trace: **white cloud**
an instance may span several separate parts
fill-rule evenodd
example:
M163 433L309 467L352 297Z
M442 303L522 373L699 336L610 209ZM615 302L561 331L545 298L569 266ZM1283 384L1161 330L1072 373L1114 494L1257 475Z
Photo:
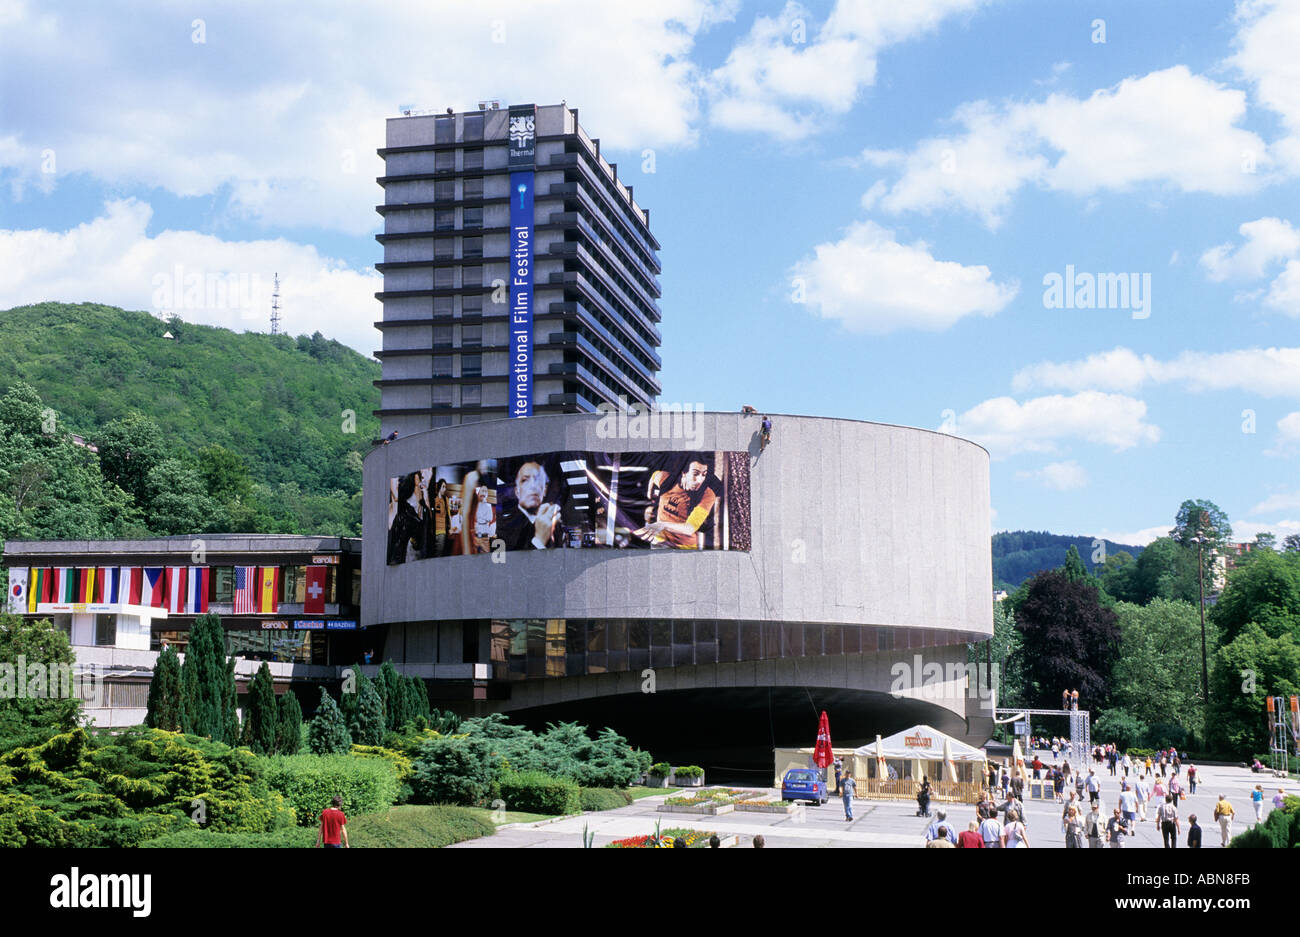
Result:
M1238 230L1246 241L1235 249L1231 243L1222 244L1205 251L1201 258L1201 263L1206 269L1210 281L1219 282L1230 279L1251 280L1264 277L1270 268L1278 262L1300 255L1300 235L1288 221L1273 217L1265 217L1252 222L1243 223Z
M1146 546L1158 538L1167 537L1171 528L1170 524L1164 524L1141 529L1135 531L1114 533L1109 531L1093 532L1092 537L1107 540L1113 543L1131 546Z
M968 315L993 315L1005 307L1019 291L1016 283L996 283L985 265L970 266L935 259L926 243L898 244L892 232L868 221L851 225L841 240L817 245L813 257L798 261L791 275L805 284L806 300L823 317L840 320L848 330L880 334L901 329L942 330Z
M1295 510L1300 510L1300 489L1290 492L1285 492L1272 495L1250 508L1248 514L1255 515Z
M1280 548L1285 537L1291 534L1300 532L1300 520L1288 520L1284 519L1276 522L1259 522L1247 520L1237 520L1232 523L1234 542L1252 542L1259 533L1267 531L1275 534L1276 540L1276 547Z
M1075 439L1110 447L1118 451L1159 440L1159 428L1145 421L1147 408L1144 402L1127 396L1087 391L1069 397L1058 395L1034 398L1021 403L1009 397L994 398L983 402L958 416L953 433L982 444L996 459L1023 452L1054 453L1060 442Z
M51 180L41 170L42 150L54 150L58 179L84 173L115 186L160 187L179 196L218 196L217 210L283 227L316 226L362 235L378 227L373 207L383 196L374 179L383 169L374 149L384 145L384 117L397 115L398 104L467 110L485 96L550 105L565 98L600 135L606 151L691 144L701 115L700 70L690 59L698 33L735 13L735 0L665 0L651 5L594 0L537 0L493 6L408 1L332 6L324 16L277 4L212 11L205 19L205 42L192 42L191 17L167 8L134 7L127 18L108 5L92 4L40 16L18 4L7 5L3 69L10 82L22 80L23 93L6 98L6 125L21 128L0 146L0 173L17 189ZM591 81L591 75L617 76L616 80Z
M1290 135L1274 144L1275 153L1295 172L1300 172L1300 55L1300 7L1290 0L1239 0L1236 17L1240 25L1235 41L1236 53L1225 62L1240 71L1254 86L1254 97L1260 104L1279 115Z
M815 32L809 9L792 0L775 16L757 16L749 33L733 47L724 64L712 71L705 82L711 105L710 118L713 124L735 130L767 133L784 140L799 140L820 129L831 116L845 113L853 106L862 88L875 84L878 54L883 48L934 31L945 18L973 11L988 0L910 0L906 3L862 2L858 0L838 0L823 26Z
M1039 469L1028 471L1018 471L1015 478L1039 482L1049 488L1060 491L1067 491L1085 487L1088 483L1088 476L1086 471L1074 461L1070 461L1050 463Z
M1268 147L1258 135L1237 126L1246 113L1246 94L1197 75L1180 65L1126 80L1083 99L1055 93L1042 101L996 105L981 100L964 105L952 117L961 130L958 134L924 140L908 152L876 155L876 163L901 160L904 169L879 202L889 212L920 211L956 207L977 215L992 229L1001 223L1017 190L1029 184L1082 197L1144 185L1168 185L1180 191L1230 195L1256 191L1269 177ZM1255 154L1256 173L1242 172L1243 152Z
M1037 388L1134 392L1146 384L1179 383L1190 391L1242 390L1268 397L1300 398L1300 348L1247 349L1216 353L1184 352L1172 360L1162 361L1148 355L1139 355L1127 348L1120 347L1073 362L1042 362L1022 369L1013 376L1012 386L1019 392Z
M382 278L374 270L359 271L319 254L314 247L284 240L232 241L188 231L163 231L149 237L146 230L153 213L149 204L129 199L107 203L103 215L63 233L44 230L0 230L0 309L48 300L72 302L92 301L158 313L175 312L186 321L242 330L268 331L272 277L278 272L281 282L282 327L289 334L321 332L369 356L382 340L371 324L382 316L374 292L382 288Z

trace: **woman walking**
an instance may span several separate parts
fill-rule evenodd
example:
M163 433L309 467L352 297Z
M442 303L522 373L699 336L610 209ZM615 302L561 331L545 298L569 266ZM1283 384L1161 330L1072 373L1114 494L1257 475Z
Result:
M1020 821L1018 812L1013 809L1008 811L1007 822L1004 827L1005 843L1005 848L1028 848L1027 831L1024 823Z
M1067 848L1084 848L1085 836L1084 825L1079 815L1078 807L1072 802L1067 808L1067 813L1065 823L1065 844Z

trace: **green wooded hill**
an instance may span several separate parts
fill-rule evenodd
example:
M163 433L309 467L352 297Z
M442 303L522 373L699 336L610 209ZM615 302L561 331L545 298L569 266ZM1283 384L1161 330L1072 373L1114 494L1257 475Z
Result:
M1075 546L1081 558L1092 574L1097 575L1100 564L1092 562L1093 537L1054 534L1044 531L1013 531L993 534L992 541L993 575L995 587L1012 591L1037 572L1061 566L1071 545ZM1107 557L1125 550L1136 559L1145 548L1104 541Z
M380 364L320 334L297 336L242 333L175 320L166 323L147 313L91 303L71 304L47 302L0 312L5 340L0 345L0 393L20 381L30 385L57 415L59 431L75 433L97 443L106 426L139 415L158 426L167 456L200 467L202 451L217 446L242 458L248 477L266 501L281 502L320 496L350 501L360 490L360 460L380 431L372 412L379 405L379 392L372 382L380 376ZM310 526L314 511L306 510L296 526ZM351 432L345 410L355 414ZM336 527L341 514L325 526Z

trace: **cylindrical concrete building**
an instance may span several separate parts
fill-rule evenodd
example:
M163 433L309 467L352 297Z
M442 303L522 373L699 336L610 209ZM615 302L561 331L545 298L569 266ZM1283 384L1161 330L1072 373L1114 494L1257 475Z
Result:
M977 444L932 431L840 419L775 415L773 441L760 452L758 415L687 412L630 419L607 414L548 415L435 429L378 446L365 460L361 624L380 625L380 656L430 680L435 702L466 714L500 711L527 725L566 720L613 727L657 756L740 768L770 765L772 747L811 744L819 711L828 710L836 746L865 742L920 722L980 744L988 738L992 709L982 682L969 674L967 645L992 635L989 457Z

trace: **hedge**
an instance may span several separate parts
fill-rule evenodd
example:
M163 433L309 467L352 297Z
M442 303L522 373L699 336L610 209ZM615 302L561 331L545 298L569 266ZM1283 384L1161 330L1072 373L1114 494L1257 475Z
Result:
M629 805L634 801L631 795L624 790L619 789L582 787L580 791L581 807L583 811L598 811L614 809Z
M554 815L560 815L581 812L582 800L579 786L568 779L556 778L537 771L527 771L503 775L500 781L500 795L508 810Z
M467 808L443 805L395 807L385 812L358 817L347 824L350 846L361 848L438 848L459 842L494 834L495 825L479 813Z
M322 809L329 806L335 794L343 797L343 812L349 817L383 810L391 806L398 796L399 786L395 766L387 759L370 757L360 758L349 755L297 755L271 757L265 777L272 790L280 792L296 811L298 824L302 826L316 826Z
M702 777L705 773L703 768L698 766L683 766L675 769L674 776L677 779L692 779Z
M266 833L220 833L197 830L180 832L153 839L140 844L141 848L306 848L314 846L317 834L314 829L301 827L290 827L283 830Z

